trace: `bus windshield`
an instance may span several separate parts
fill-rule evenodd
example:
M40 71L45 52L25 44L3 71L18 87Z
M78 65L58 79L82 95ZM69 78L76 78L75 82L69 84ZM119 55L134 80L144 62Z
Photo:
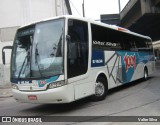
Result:
M34 25L32 25L19 29L16 35L15 42L14 40L14 45L12 57L12 61L11 76L13 78L18 78L25 79L49 77L57 75L63 74L64 68L63 57L64 53L63 48L64 41L63 43L64 33L64 19L56 19L58 20L47 21L49 22L38 23Z

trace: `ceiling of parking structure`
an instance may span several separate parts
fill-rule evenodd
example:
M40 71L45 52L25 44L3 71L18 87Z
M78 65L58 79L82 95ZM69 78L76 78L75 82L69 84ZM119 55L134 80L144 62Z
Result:
M134 32L140 33L140 34L149 36L151 37L153 41L160 40L160 14L146 13L148 14L145 14L131 25L132 26L128 27L128 29Z

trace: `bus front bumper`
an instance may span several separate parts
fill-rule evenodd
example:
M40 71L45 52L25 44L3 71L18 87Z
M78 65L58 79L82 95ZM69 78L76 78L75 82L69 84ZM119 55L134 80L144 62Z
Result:
M70 85L66 85L64 86L52 89L50 89L43 91L22 91L14 89L12 89L13 95L15 99L19 102L34 103L44 104L51 103L68 103L74 101L74 91L73 87L70 86Z

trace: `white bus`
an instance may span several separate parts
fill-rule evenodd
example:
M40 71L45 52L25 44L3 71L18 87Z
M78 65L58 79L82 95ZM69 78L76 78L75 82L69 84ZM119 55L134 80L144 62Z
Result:
M68 103L91 95L93 99L98 101L105 99L108 90L115 87L132 82L132 81L143 78L146 79L154 72L155 68L154 54L151 40L149 37L134 33L126 29L97 22L71 16L63 16L45 20L24 26L18 29L15 38L13 46L11 62L11 80L13 88L13 94L15 99L20 102L39 103Z

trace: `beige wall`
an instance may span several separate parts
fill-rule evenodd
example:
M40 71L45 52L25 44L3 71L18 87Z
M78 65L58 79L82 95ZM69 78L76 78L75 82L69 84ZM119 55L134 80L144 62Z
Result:
M9 27L19 26L35 21L55 16L68 14L68 12L64 0L0 0L0 28Z

